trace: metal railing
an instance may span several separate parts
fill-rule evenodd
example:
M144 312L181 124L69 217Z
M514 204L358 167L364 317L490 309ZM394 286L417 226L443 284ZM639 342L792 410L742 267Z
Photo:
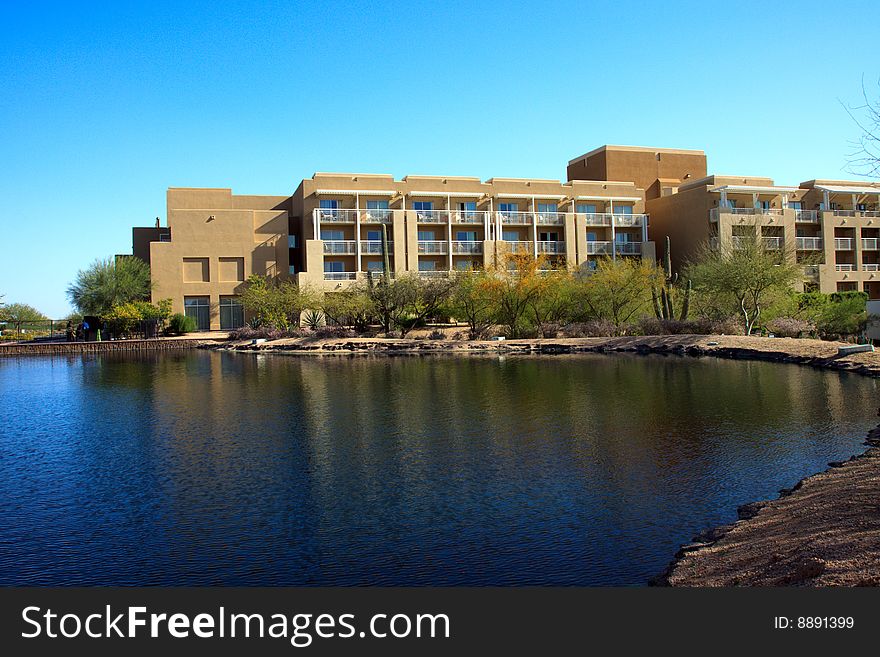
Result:
M333 281L337 281L356 280L357 272L349 272L345 271L341 272L328 272L324 271L324 280Z
M867 250L876 250L880 249L880 238L862 238L861 242L862 244L862 249Z
M846 217L856 217L856 210L834 209L832 212L833 216Z
M539 253L558 254L565 253L565 241L537 241L537 249Z
M626 227L640 227L643 225L643 221L646 215L638 214L633 214L613 213L613 221L615 226Z
M865 263L861 266L863 271L874 272L880 271L880 264L876 263Z
M437 254L442 255L448 253L448 243L445 241L418 241L418 254Z
M380 270L370 270L366 272L366 276L374 280L381 279L385 277L385 272ZM388 276L391 280L395 278L395 272L388 272Z
M452 241L452 254L481 254L483 251L483 245L482 241Z
M448 278L451 272L444 270L418 270L418 277L429 278Z
M815 210L809 210L795 209L795 221L803 223L819 223L818 212Z
M528 212L510 211L505 212L498 212L497 215L503 225L527 225L532 223L533 213Z
M587 241L587 254L592 255L611 255L611 241Z
M538 212L536 215L536 220L539 225L560 225L564 224L565 218L565 213L557 212Z
M324 254L339 255L356 254L356 242L352 240L338 241L340 240L323 240L323 250Z
M510 252L515 254L522 253L531 253L533 249L533 243L530 241L509 241L505 240L504 243L508 245Z
M393 220L393 210L389 209L369 209L361 211L361 222L366 223L379 223L390 224Z
M853 264L835 264L835 271L847 272L854 271L856 266Z
M823 246L823 241L821 237L796 237L796 250L822 250Z
M641 254L642 248L642 242L615 242L615 252L620 255L637 255Z
M610 226L613 215L609 213L582 213L585 218L586 225L591 226Z
M438 210L413 210L416 214L416 219L418 223L447 223L449 220L449 211L444 209Z
M361 252L364 254L375 254L382 255L382 240L363 240L361 243ZM389 253L393 253L393 241L388 240L387 244Z
M853 249L853 238L834 238L835 250L841 250L845 251Z
M784 238L776 236L762 236L764 249L775 250L781 249L784 245Z
M452 223L465 224L484 224L488 217L489 212L483 211L460 210L451 212L451 219Z
M314 210L315 215L320 222L329 223L356 223L359 212L355 209L331 209L319 208Z

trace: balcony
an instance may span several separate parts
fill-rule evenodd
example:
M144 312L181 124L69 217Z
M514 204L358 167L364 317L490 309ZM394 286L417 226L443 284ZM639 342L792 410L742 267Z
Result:
M448 251L448 243L445 241L418 241L418 254L435 255L445 255Z
M381 270L371 270L366 272L366 276L371 279L376 280L382 280L385 276L385 272ZM395 272L388 272L388 279L395 279Z
M563 225L565 220L565 213L555 212L540 212L536 214L536 222L540 225Z
M880 271L880 264L876 263L864 263L862 266L862 270L868 272L876 272Z
M356 280L357 274L356 272L345 272L347 271L339 272L330 272L324 271L324 280L329 281L351 281Z
M393 222L393 211L389 209L369 209L361 211L361 216L360 218L362 223L379 224L389 224Z
M489 212L479 211L461 210L463 211L453 211L451 214L451 221L455 224L476 224L480 225L485 223L488 219Z
M642 250L642 242L617 242L615 245L615 253L619 255L640 255Z
M710 221L718 221L719 215L723 213L737 215L766 216L783 216L784 210L779 208L729 207L717 207L710 210Z
M416 216L417 223L435 224L442 223L448 223L450 215L448 210L415 210Z
M876 250L880 249L880 238L862 238L861 242L863 250Z
M509 211L507 212L498 212L497 214L500 220L503 225L531 225L533 214L529 212L519 212Z
M418 270L418 276L424 278L449 278L451 272L444 270Z
M833 216L838 217L856 217L856 210L838 209L833 209L832 212Z
M839 272L850 272L855 271L855 265L850 263L850 264L835 264L835 270Z
M821 237L796 237L796 249L800 251L815 250L823 250L823 242Z
M840 251L848 251L853 250L853 238L834 238L835 250Z
M329 209L319 208L314 210L315 217L322 223L356 223L359 212L355 209Z
M764 248L770 250L778 250L783 248L784 244L784 238L776 236L762 236Z
M382 240L368 240L366 241L361 241L361 250L362 254L373 254L382 255ZM388 240L388 253L393 253L393 242Z
M483 254L483 245L482 241L452 241L452 254Z
M795 212L795 221L801 223L819 223L818 211L814 210L806 210L796 209Z
M565 253L565 241L537 241L538 253L555 254L560 254Z
M504 243L508 245L510 252L516 254L529 254L533 252L533 243L530 241L504 241Z
M611 255L611 241L587 241L587 254L592 255Z
M351 241L325 240L323 243L323 253L330 255L352 255L356 253L356 242L352 240Z
M584 213L585 221L586 225L591 226L610 226L613 215L609 213Z
M646 215L640 214L621 214L615 213L612 215L614 225L620 227L641 227L646 218Z
M819 275L819 267L816 265L808 265L803 267L803 272L805 277L812 279L817 279Z

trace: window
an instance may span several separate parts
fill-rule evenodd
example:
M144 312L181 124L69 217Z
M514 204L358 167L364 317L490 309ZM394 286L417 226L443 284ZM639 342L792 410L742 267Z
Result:
M341 261L329 261L325 260L323 264L324 266L324 272L344 272L344 263Z
M237 296L220 296L220 326L221 330L228 330L240 328L244 325L244 310Z
M467 202L459 202L457 205L459 211L466 212L476 212L476 201L469 201Z
M434 231L418 231L418 241L435 241L435 235Z
M470 260L457 260L455 263L455 269L459 271L468 271L475 270L477 267L475 262Z
M418 264L418 271L435 271L436 269L435 265L436 265L435 261L431 260L420 260Z
M615 234L615 239L617 243L626 243L635 241L632 234L627 233L623 233L619 232Z
M588 231L587 234L587 241L597 241L597 233L593 231Z
M414 201L413 204L413 209L417 211L429 211L433 210L433 201Z
M802 202L798 201L789 201L788 203L788 207L792 209L799 210L803 209L802 206Z
M297 248L297 236L295 235L289 235L288 238L288 248Z
M856 209L861 212L867 211L867 205L863 203L860 203L856 205Z
M455 239L456 241L465 242L472 242L476 241L477 237L476 231L457 231Z
M387 210L389 207L389 202L386 200L368 200L366 206L368 210Z
M629 215L633 214L633 206L614 206L614 214L620 214Z
M520 236L518 232L514 231L503 231L502 238L505 241L520 241Z
M558 241L558 232L539 232L539 241Z
M538 213L554 213L558 211L558 207L557 203L538 203Z
M209 297L205 296L195 296L191 297L184 297L184 307L186 316L191 317L195 320L197 330L206 331L210 329L210 316Z
M322 209L339 209L339 201L335 199L321 199L319 202L319 207Z
M597 211L597 206L594 204L578 204L576 208L577 213L591 214L595 214Z
M766 200L757 200L755 206L757 208L766 210L770 209L771 202Z
M291 275L295 275L296 273L296 266L294 265L289 265L289 274Z
M381 235L381 231L373 230L369 230L367 233L367 241L381 241L382 237Z
M367 261L367 271L372 272L377 271L381 272L384 271L384 263L381 261Z
M329 241L344 241L344 232L340 230L322 229L321 232L321 239Z
M518 212L518 203L499 203L499 211L503 213L506 212Z

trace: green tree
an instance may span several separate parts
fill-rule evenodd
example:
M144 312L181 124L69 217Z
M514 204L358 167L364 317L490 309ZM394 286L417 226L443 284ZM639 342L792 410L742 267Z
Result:
M598 261L595 270L581 279L581 288L578 295L584 314L584 319L597 319L610 321L614 326L616 335L625 334L628 326L647 312L651 301L651 289L663 280L661 272L650 263L637 259L621 257L616 260L604 257Z
M479 339L485 337L495 318L495 308L493 298L487 281L489 274L483 271L460 272L454 280L454 285L451 291L447 309L449 314L457 320L467 321L469 337L473 339Z
M541 278L536 284L539 288L539 294L531 298L529 302L529 311L540 336L545 337L555 337L560 326L567 324L574 318L577 301L577 287L572 275L567 270L553 270L540 274Z
M507 337L514 338L523 337L532 327L529 311L535 301L542 291L544 284L540 271L547 259L542 255L536 258L526 254L508 254L505 259L502 267L494 268L486 279L485 286L495 309L496 321L503 326Z
M791 287L800 276L801 266L795 262L794 254L787 248L767 249L756 225L753 230L748 236L738 236L734 243L715 248L705 245L699 250L696 261L687 267L688 275L693 281L694 287L704 297L715 299L731 299L740 314L745 334L750 334L764 307L774 295Z
M43 321L48 319L45 315L35 308L27 304L19 303L11 303L0 308L0 320L16 323L21 322L32 322Z
M447 304L455 285L455 278L422 278L413 273L395 279L390 285L393 289L399 305L397 314L394 320L403 338L413 328L423 324L430 318L435 317Z
M315 295L310 289L288 281L279 281L275 279L254 274L248 280L240 297L241 305L256 317L261 324L283 330L299 324L300 315L305 308L315 307L317 301Z
M67 294L74 307L83 315L103 315L111 311L114 306L133 301L148 300L152 286L149 266L137 257L118 257L95 261L87 268L78 272L75 281L67 288Z

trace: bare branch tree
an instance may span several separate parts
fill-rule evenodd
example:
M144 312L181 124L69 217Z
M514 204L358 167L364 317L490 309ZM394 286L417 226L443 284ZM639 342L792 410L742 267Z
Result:
M848 105L840 101L845 110L861 131L860 137L852 143L853 150L848 154L848 171L853 174L868 177L880 177L880 93L876 98L872 98L865 86L864 77L861 84L862 102L858 105ZM876 85L880 91L880 79Z

